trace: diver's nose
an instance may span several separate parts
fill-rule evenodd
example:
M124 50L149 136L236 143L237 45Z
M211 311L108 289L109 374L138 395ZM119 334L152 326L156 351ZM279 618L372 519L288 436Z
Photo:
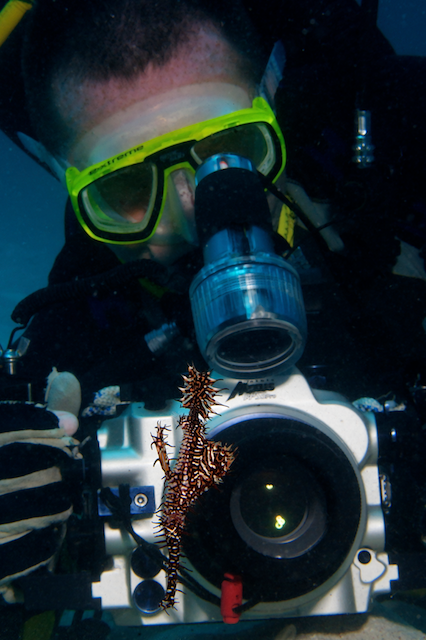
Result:
M194 216L195 190L195 180L189 171L184 170L180 170L176 170L171 173L171 177L173 181L176 192L180 200L183 212L189 216Z
M169 241L182 239L191 244L196 245L197 241L194 212L195 190L195 181L190 171L180 169L172 172L168 178L167 187L167 194L166 201L161 218L157 227L156 232L157 237L161 236L165 239L167 237Z

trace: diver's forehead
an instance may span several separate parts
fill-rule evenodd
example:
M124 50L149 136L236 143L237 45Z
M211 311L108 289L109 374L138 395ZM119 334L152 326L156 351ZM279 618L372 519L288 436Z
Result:
M118 78L111 78L106 81L85 81L78 83L70 79L63 79L55 83L56 100L61 116L72 133L72 142L66 154L69 162L77 166L88 159L75 155L80 143L85 137L87 146L87 138L95 129L100 132L103 126L107 135L113 134L112 128L126 126L135 115L136 111L143 109L152 110L155 101L164 108L165 104L163 98L169 94L173 98L181 93L181 98L189 88L199 85L205 88L209 85L223 85L235 86L253 95L253 90L242 76L239 56L224 39L214 29L200 28L199 32L192 37L186 44L181 46L175 56L161 67L149 64L145 71L130 79ZM126 140L127 148L140 141L136 140L129 145ZM207 90L206 95L211 97L213 92ZM160 127L160 116L155 120ZM169 116L173 108L171 104L169 111ZM223 90L219 95L223 97Z
M248 91L234 84L214 82L216 83L201 83L177 88L138 102L106 119L84 135L72 149L72 162L79 170L125 151L133 146L144 143L152 139L188 126L225 115L251 106L252 97Z

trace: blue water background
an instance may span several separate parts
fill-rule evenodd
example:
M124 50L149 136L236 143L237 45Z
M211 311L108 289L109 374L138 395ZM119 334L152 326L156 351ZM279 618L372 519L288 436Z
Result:
M47 284L47 277L53 262L64 241L63 217L66 194L63 187L41 167L12 143L4 134L0 133L0 270L1 277L0 294L0 342L4 348L12 328L16 326L9 317L15 306L23 297Z

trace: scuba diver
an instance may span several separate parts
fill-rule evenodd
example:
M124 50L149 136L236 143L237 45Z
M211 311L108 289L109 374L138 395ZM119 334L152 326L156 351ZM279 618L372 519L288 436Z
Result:
M15 311L14 317L24 328L25 351L16 364L16 378L4 376L2 400L27 401L28 380L32 382L32 400L43 403L45 382L52 370L71 372L80 381L82 409L92 405L95 392L119 384L121 401L143 401L148 409L159 410L175 393L188 361L203 370L207 365L196 341L188 290L204 263L194 211L196 170L215 153L246 156L265 180L270 208L271 242L299 270L308 317L309 339L299 365L307 377L321 374L328 385L352 398L406 393L407 374L421 374L416 367L426 350L422 321L426 316L424 281L392 275L402 239L423 248L423 195L413 151L425 138L424 123L417 115L424 91L415 107L398 84L411 64L413 83L420 77L421 63L400 60L368 15L368 3L360 8L355 1L285 2L256 3L159 0L155 3L114 0L37 1L0 49L1 70L0 125L6 134L61 181L70 194L65 213L66 241L51 270L48 290ZM67 427L62 416L26 404L1 405L1 429L8 435L1 447L2 482L10 485L1 499L5 529L0 551L0 583L5 601L14 601L20 578L49 565L63 542L66 522L77 499L57 470L60 460L77 459L88 432ZM272 46L280 38L284 44L286 63L271 95L259 91ZM360 168L353 159L360 114L367 112L375 148L373 160ZM356 160L364 159L373 155L372 144L362 147ZM29 490L37 498L28 512ZM19 522L34 519L30 529ZM409 295L409 314L402 302Z
M166 398L174 397L187 362L206 368L194 339L188 292L189 283L202 265L194 219L194 176L197 166L214 153L242 151L273 180L282 172L285 159L281 133L271 108L264 99L256 98L256 85L262 74L261 61L257 57L257 37L242 8L217 4L211 11L202 4L165 2L152 8L149 3L117 2L38 3L31 9L23 46L23 74L32 138L26 129L18 132L18 140L68 188L71 199L66 212L66 242L49 276L49 287L70 282L72 288L91 278L89 296L66 293L62 303L49 305L34 317L23 338L29 341L19 376L35 381L33 400L37 400L37 380L43 388L52 368L73 373L82 387L82 405L88 406L99 389L120 383L122 400L139 397L153 410L163 405ZM53 492L64 495L61 477L43 483L42 474L38 488L35 532L17 527L20 535L7 537L1 547L2 558L19 558L19 562L1 562L5 598L10 581L50 562L63 536L62 524L69 515L70 496L52 502ZM77 444L69 431L60 438L60 452L54 439L36 444L51 450L41 468L31 469L36 451L25 449L22 463L38 474L56 466L57 457L71 456ZM163 349L152 348L151 337L156 330L172 334ZM14 521L28 518L24 506L7 517ZM1 420L8 432L19 419L7 415ZM20 414L21 406L6 406L3 410ZM20 447L12 440L3 455L8 457L10 447ZM129 278L127 267L136 268L139 272ZM38 534L38 544L32 544L29 537ZM15 398L9 387L7 400ZM36 548L36 558L27 551Z

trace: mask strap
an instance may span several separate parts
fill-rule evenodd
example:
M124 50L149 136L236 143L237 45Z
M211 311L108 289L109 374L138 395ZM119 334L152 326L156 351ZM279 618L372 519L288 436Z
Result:
M281 39L275 43L273 48L261 80L258 86L258 95L265 99L273 109L275 105L274 102L275 94L283 76L283 72L286 60L285 50Z
M54 157L43 145L42 143L21 132L17 132L17 135L23 147L41 163L47 166L50 171L62 184L66 189L66 170L71 165L62 159Z

